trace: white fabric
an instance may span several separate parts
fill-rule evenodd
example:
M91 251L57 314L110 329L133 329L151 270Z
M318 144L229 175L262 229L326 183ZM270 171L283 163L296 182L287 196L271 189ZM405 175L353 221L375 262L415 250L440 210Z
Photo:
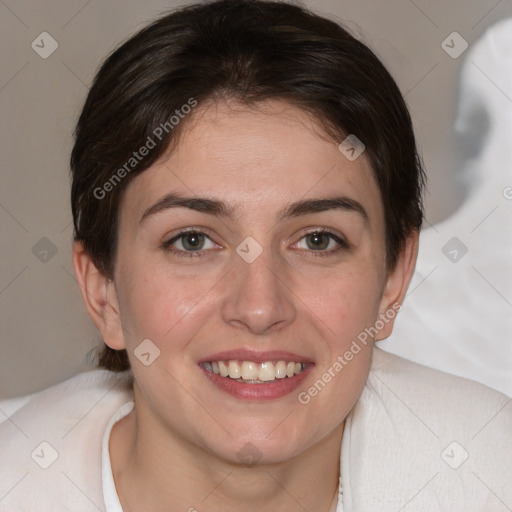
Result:
M505 395L479 384L420 366L376 348L368 381L359 400L347 419L341 449L340 480L343 490L342 505L340 495L337 512L372 512L422 511L504 512L512 506L512 471L510 463L512 452L512 402ZM108 452L108 441L112 425L133 408L133 395L129 373L115 374L102 369L81 374L39 393L0 425L0 512L22 512L96 511L122 512L114 485ZM52 450L38 447L44 440L58 452L58 459L44 470L35 462L38 454L44 459ZM460 460L464 449L470 456L456 469L448 466Z
M123 404L116 412L109 421L105 430L102 441L102 486L105 506L107 512L123 512L116 489L110 459L109 446L110 434L114 424L132 411L134 407L134 401L130 401L130 402Z
M464 161L459 169L461 185L472 190L464 204L448 219L422 231L416 271L403 307L403 313L398 316L393 334L379 346L384 349L411 360L451 373L476 380L512 396L512 345L510 341L512 324L512 17L494 25L459 58L465 58L460 83L460 100L455 130L463 143L455 149ZM469 251L454 264L441 250L452 237L457 237Z

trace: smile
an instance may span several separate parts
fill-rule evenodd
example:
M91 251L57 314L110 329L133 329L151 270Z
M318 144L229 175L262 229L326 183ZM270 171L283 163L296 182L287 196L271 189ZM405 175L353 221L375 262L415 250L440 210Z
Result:
M217 361L206 361L201 364L206 371L225 378L231 379L237 382L249 384L262 384L274 381L278 379L284 379L291 378L303 372L307 367L307 363L281 360L273 362L269 361L258 363L251 361L242 361L232 360L226 361L221 360Z
M199 366L205 376L214 387L238 399L260 402L282 398L297 390L301 383L313 370L316 364L309 360L296 354L278 351L262 353L246 350L237 350L226 352L218 353L200 361Z

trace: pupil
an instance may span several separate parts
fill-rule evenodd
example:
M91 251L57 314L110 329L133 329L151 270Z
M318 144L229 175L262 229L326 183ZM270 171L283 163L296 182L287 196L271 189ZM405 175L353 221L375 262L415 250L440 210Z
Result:
M190 233L185 237L184 242L184 244L185 248L195 250L199 249L202 245L204 241L204 235L203 235L199 233Z

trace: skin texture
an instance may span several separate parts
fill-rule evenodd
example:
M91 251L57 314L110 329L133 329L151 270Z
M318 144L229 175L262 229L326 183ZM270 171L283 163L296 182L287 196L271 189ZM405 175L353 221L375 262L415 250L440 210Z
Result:
M199 106L194 118L187 124L176 150L134 179L127 188L120 209L119 242L113 282L100 275L78 242L74 247L74 267L88 312L108 345L115 349L127 348L135 377L135 410L114 426L109 444L116 486L125 512L136 510L205 510L212 511L309 510L328 511L338 486L340 450L344 421L363 389L371 362L372 342L367 345L306 406L298 402L298 393L307 389L348 349L355 338L395 304L402 301L414 268L417 250L417 233L412 233L395 269L388 273L385 263L385 231L382 201L364 154L351 163L310 115L274 99L251 108L228 102ZM197 363L218 351L235 349L260 351L281 350L304 356L315 365L296 391L278 399L251 402L231 396L210 383ZM170 192L190 197L204 197L223 201L234 210L231 219L182 207L164 209L141 220L144 212ZM368 218L353 210L334 209L278 220L278 212L296 200L328 198L340 194L360 203ZM191 226L207 235L202 255L184 256L183 238L165 249L161 245ZM161 354L150 366L145 366L132 354L141 341L150 338ZM262 247L261 256L249 264L235 250L249 235ZM310 246L312 232L325 228L348 243L345 247L327 236L321 250ZM249 444L256 446L259 459L252 467L241 464L237 454ZM375 338L382 339L389 335L394 321L388 321Z

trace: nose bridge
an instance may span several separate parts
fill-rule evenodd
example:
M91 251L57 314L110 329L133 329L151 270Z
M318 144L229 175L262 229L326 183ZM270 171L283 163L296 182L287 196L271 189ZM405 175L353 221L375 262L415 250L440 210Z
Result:
M235 254L233 260L234 269L222 307L222 313L224 321L238 327L243 327L256 334L263 334L270 330L292 323L295 318L295 308L292 295L284 282L286 278L284 264L271 249L267 247L258 257L252 261L244 259L243 255ZM242 248L246 247L241 244Z

